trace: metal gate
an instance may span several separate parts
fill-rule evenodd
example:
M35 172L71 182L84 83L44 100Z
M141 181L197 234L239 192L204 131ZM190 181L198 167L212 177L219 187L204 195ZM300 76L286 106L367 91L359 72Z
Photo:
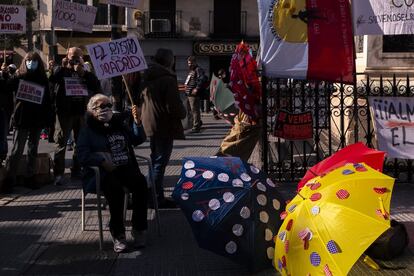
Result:
M385 78L381 76L374 78L365 74L357 75L356 85L334 84L322 82L309 82L293 80L271 79L263 78L263 86L266 91L263 101L263 112L267 122L264 126L264 134L262 148L264 158L263 167L271 177L280 181L286 181L290 182L297 181L303 176L308 168L346 146L359 141L370 147L376 148L376 140L368 102L368 96L414 96L414 86L410 86L410 77L397 78L394 74L391 78ZM276 113L281 109L296 113L312 110L314 124L313 139L302 141L289 141L272 136L275 125ZM412 182L412 161L400 159L385 159L384 172L403 182Z

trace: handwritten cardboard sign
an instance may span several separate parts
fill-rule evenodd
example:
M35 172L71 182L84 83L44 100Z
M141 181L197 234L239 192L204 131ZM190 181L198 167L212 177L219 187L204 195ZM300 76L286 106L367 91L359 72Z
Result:
M273 136L283 138L289 140L304 140L313 138L313 121L312 112L310 111L299 113L294 114L280 109L277 116Z
M112 40L112 41L87 45L87 49L95 69L98 79L103 79L118 76L129 73L143 70L147 68L147 64L138 41L136 37L126 37L116 40Z
M375 127L379 150L387 152L387 157L393 158L410 159L414 159L414 98L410 97L369 97L369 101L372 117L375 123Z
M100 3L107 4L109 4L117 6L133 8L137 8L140 0L100 0Z
M72 2L61 0L56 0L53 13L52 22L52 26L56 27L60 27L70 29L81 32L92 33L93 26L97 12L97 8L93 6L85 5L74 2Z
M0 5L0 33L4 34L19 33L26 33L26 7L13 5Z
M16 95L16 99L33 103L37 104L41 104L42 103L45 89L44 87L29 81L21 80L20 79L18 89Z
M64 77L65 85L66 96L88 96L88 90L86 85L80 78L74 77Z

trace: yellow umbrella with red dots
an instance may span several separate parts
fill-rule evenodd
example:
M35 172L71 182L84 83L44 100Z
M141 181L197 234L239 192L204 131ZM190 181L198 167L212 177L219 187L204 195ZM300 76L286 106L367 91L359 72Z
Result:
M337 169L322 177L318 177L308 182L297 196L286 206L286 210L282 215L284 221L275 239L275 251L274 264L277 270L284 275L346 275L365 250L385 231L390 227L389 212L391 196L394 183L394 179L363 164L348 164Z

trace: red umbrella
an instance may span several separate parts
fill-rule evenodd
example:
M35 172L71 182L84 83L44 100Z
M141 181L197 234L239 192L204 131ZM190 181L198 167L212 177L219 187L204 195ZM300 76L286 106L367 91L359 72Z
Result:
M373 149L366 147L363 143L359 142L348 146L340 150L331 156L323 160L312 167L307 171L305 175L302 179L298 184L298 191L311 179L317 176L320 176L325 174L348 163L359 163L363 162L375 169L382 172L385 155L385 152Z
M230 81L229 85L235 97L235 103L243 113L245 113L250 119L255 120L261 117L260 115L261 107L261 86L257 70L257 64L251 53L250 47L246 43L242 42L236 47L235 53L233 54L230 66Z

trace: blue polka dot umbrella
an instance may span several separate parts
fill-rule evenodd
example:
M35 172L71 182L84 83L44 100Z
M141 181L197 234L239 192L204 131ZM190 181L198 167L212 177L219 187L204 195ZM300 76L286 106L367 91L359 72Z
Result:
M258 271L271 266L274 253L274 238L281 224L280 212L284 210L285 203L275 184L262 172L258 168L243 161L237 157L195 157L183 159L183 166L180 179L176 185L172 196L180 206L191 226L195 237L200 247L227 257L239 263L247 265L250 271Z

